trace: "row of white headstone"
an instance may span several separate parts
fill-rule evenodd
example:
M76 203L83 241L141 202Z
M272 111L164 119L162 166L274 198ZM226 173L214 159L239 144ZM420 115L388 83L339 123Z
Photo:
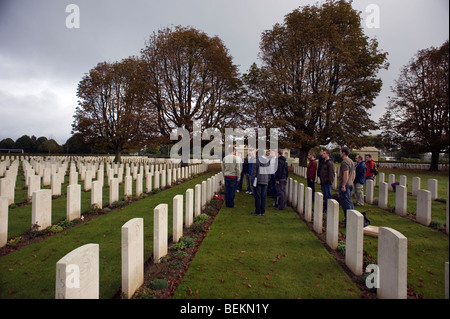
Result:
M99 299L99 244L87 244L72 251L59 260L56 265L56 282L55 299ZM122 278L122 296L127 299L131 298L137 289L144 283L144 218L134 218L125 223L121 228ZM191 188L186 190L185 199L180 195L176 195L173 199L173 243L178 242L183 235L183 224L187 227L191 226L195 217L199 215L206 205L221 188L223 177L221 172L195 186L195 191ZM168 252L168 204L159 204L154 209L153 250L153 263L159 263Z
M379 287L377 290L377 297L381 299L402 299L407 297L407 238L397 231L387 227L380 227L378 242L378 264L380 276ZM316 233L323 234L323 194L319 192L315 193L314 207L312 204L312 189L307 186L305 190L304 184L290 178L289 177L287 191L287 201L293 209L303 216L307 222L313 222L313 228ZM355 275L359 276L363 274L363 235L364 216L356 210L347 210L345 264ZM326 243L331 249L336 250L338 246L339 224L339 205L337 201L330 198L327 202Z
M31 193L32 211L32 223L31 228L34 230L43 230L52 225L52 196L56 195L54 191L56 185L52 182L52 189L40 189L41 183L41 176L32 174L29 178L28 193ZM204 164L197 164L180 168L164 170L159 171L152 168L153 173L147 171L146 178L146 193L150 193L154 189L164 188L184 178L188 178L194 174L200 174L206 171L208 165ZM67 190L66 220L71 221L81 217L81 185L77 183L78 175L74 166L71 175L77 175L72 178L72 182L77 182L69 185ZM8 209L11 202L10 197L1 192L0 197L0 247L5 246L7 242L8 230ZM85 181L85 191L91 191L91 205L95 205L99 209L103 209L103 175L99 169L98 180L94 181L90 180L89 189L86 189L86 178ZM119 200L119 178L110 173L108 181L109 185L109 206ZM132 183L131 176L125 175L124 197L128 198L132 196ZM143 175L138 173L135 185L136 196L140 196L143 191ZM52 177L52 181L56 180L61 181L56 177L60 174L56 172ZM7 178L0 180L3 184L5 180L9 182L12 180ZM61 190L61 182L58 182L58 189Z
M438 198L438 179L428 179L427 184L428 190L421 189L421 177L412 177L412 195L417 197L416 212L416 221L426 226L430 226L432 214L432 202ZM366 179L365 188L365 202L369 204L374 204L374 192L376 181L378 180L379 189L378 200L378 207L384 209L388 209L388 191L394 191L392 184L396 183L396 178L395 174L389 174L387 184L385 181L385 174L380 172L375 180ZM407 216L407 176L400 174L399 183L395 188L395 213L400 216ZM449 234L449 183L447 183L446 216L446 233ZM294 174L306 178L306 167L294 166ZM333 186L335 190L338 187Z

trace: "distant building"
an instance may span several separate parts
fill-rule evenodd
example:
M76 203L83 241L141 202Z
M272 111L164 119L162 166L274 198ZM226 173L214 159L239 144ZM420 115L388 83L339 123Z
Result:
M379 157L380 151L375 147L369 146L367 147L363 147L360 149L354 149L352 152L356 153L363 156L363 159L366 154L370 154L371 155L373 160L375 161L379 161Z

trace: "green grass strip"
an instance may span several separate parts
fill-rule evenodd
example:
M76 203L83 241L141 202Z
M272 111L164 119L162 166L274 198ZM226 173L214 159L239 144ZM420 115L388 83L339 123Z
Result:
M304 298L360 298L361 292L317 238L290 207L281 212L272 207L273 200L268 198L265 216L255 216L249 215L254 209L253 196L240 192L236 196L234 209L223 206L212 225L182 281L175 292L174 298L228 298L232 299L277 298L287 299Z
M439 231L423 225L419 224L414 221L397 215L389 211L381 209L374 205L365 204L364 206L354 208L360 212L367 212L367 216L370 220L372 225L382 227L389 227L398 231L408 238L408 287L410 287L422 297L428 299L441 299L445 297L445 275L444 263L449 261L449 236ZM378 239L370 236L364 236L364 250L373 258L377 259ZM434 201L432 207L432 213L433 219L440 216L445 209L445 203ZM306 180L292 174L289 176L302 183L306 186ZM394 192L389 192L390 199L389 203L395 202L395 197L392 201L391 196L395 196ZM408 196L408 203L413 200L416 203L416 197ZM342 208L340 208L340 220L344 219ZM320 192L320 185L316 185L316 191ZM340 232L345 234L345 228L340 228ZM376 189L374 197L378 197L378 192Z
M144 218L144 255L145 261L152 256L153 248L153 210L160 203L169 203L169 239L172 233L172 203L174 195L183 194L189 188L194 188L196 184L200 183L217 172L213 171L205 174L146 198L82 224L47 238L37 243L28 246L0 258L0 299L13 298L34 299L38 298L53 299L55 294L55 282L56 262L72 250L89 243L98 243L100 250L100 298L112 298L119 290L121 283L121 228L128 220L139 217Z

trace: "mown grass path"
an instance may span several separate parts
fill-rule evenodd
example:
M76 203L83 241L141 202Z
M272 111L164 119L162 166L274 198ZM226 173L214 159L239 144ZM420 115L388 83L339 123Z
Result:
M232 299L277 298L287 299L304 298L360 298L361 292L317 238L293 210L289 206L283 211L276 210L272 205L273 200L268 198L265 216L254 216L250 214L254 208L253 196L241 192L236 194L235 208L222 207L178 288L173 298L228 298Z

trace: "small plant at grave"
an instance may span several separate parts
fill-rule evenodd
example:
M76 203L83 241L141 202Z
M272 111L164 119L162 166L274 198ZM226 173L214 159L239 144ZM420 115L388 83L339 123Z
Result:
M155 194L156 194L160 192L162 190L158 188L158 189L151 190L153 191L150 193Z
M337 249L340 253L345 254L346 245L345 241L339 241L338 244Z
M177 270L177 269L181 269L182 268L182 264L179 260L175 260L169 263L169 268Z
M144 288L140 290L139 290L134 297L134 299L155 299L155 295L154 291L148 288Z
M116 201L111 204L111 208L114 209L119 208L127 204L125 201Z
M138 199L144 199L149 196L145 193L141 193L143 194L139 195Z
M168 287L168 283L166 280L162 279L158 279L151 281L147 287L153 290L167 289Z
M64 220L60 222L57 224L63 228L71 227L74 223L72 221Z
M62 227L58 225L53 225L47 228L47 230L48 232L53 233L58 233L63 231L63 227Z
M439 220L431 220L429 227L436 229L439 229L443 227L444 223Z
M198 234L199 234L205 231L204 223L200 223L196 222L191 225L190 229L193 233Z
M200 223L200 224L208 222L209 218L209 216L203 213L199 215L194 219L194 223Z
M21 236L17 236L19 237L15 237L11 239L8 241L8 245L14 245L24 241L24 238Z
M18 207L17 205L13 203L14 204L9 205L8 209L10 210L14 209Z
M203 214L205 214L209 216L213 216L215 213L216 212L214 208L210 206L208 206L208 208L207 206L203 212Z
M185 243L183 244L187 247L185 248L190 248L195 246L195 239L190 237L181 237L181 239L180 240Z
M31 231L33 234L37 234L37 233L41 231L39 231L40 225L37 223L35 223L31 225Z
M174 254L175 259L176 258L180 257L181 258L187 257L188 256L188 252L187 254L186 252L181 250L177 250Z
M172 245L171 248L171 249L179 251L181 251L187 248L193 247L195 246L195 242L192 238L188 237L182 237L179 242Z
M184 250L186 247L184 242L183 241L179 241L181 242L176 243L171 246L171 249L179 251Z
M101 209L98 208L97 205L94 204L90 206L89 209L88 213L91 214L97 215L100 214L101 210Z

